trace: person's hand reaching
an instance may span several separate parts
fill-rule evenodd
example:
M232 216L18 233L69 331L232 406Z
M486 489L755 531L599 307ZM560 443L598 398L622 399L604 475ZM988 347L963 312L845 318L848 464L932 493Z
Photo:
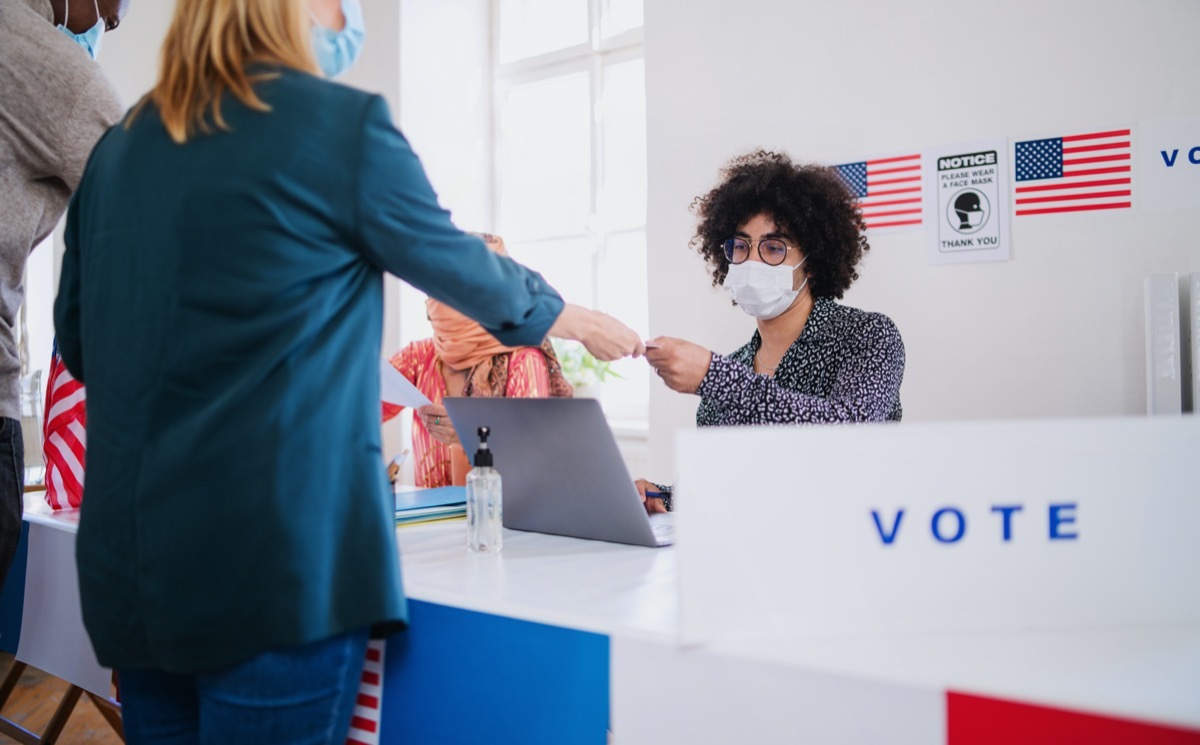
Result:
M646 352L646 359L668 387L677 392L695 394L708 371L712 360L712 352L704 347L684 340L667 337L659 337L648 341L649 347Z
M568 303L548 333L552 336L580 341L595 358L602 361L612 361L628 356L638 357L645 353L645 348L639 335L619 320L599 311Z

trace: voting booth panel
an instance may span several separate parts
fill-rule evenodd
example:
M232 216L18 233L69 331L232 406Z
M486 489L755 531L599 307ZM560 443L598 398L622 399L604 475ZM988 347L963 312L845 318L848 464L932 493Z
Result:
M1091 741L1200 742L1200 595L1194 592L1200 570L1200 545L1193 539L1200 512L1200 420L1185 418L716 429L681 433L677 440L677 568L680 591L680 649L630 652L629 644L614 645L614 679L655 657L665 675L684 676L675 706L701 714L689 720L644 722L634 697L614 696L614 714L636 744L648 733L723 727L730 716L776 733L768 743L809 736L830 741L870 741L855 713L864 707L884 715L899 701L910 716L895 720L895 742L977 742L990 716L1003 718L1024 743L1053 742L1053 733L1088 736ZM766 706L756 687L767 679L796 694L826 681L827 709L812 718L797 719L790 708ZM738 677L711 676L718 669L739 670ZM725 691L721 707L710 693Z
M810 635L882 634L1093 627L1138 624L1200 623L1200 594L1193 592L1200 555L1194 527L1200 522L1200 421L1189 418L968 423L842 428L770 428L688 432L679 437L679 536L682 640L692 644L748 637L792 639Z

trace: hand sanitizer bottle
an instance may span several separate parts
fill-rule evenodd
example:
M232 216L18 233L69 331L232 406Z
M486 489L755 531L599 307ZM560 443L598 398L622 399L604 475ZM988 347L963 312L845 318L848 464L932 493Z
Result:
M478 427L480 443L474 458L474 467L468 472L465 483L468 533L468 548L473 551L484 552L499 552L502 548L502 484L500 475L493 466L493 457L487 442L490 431L489 426Z

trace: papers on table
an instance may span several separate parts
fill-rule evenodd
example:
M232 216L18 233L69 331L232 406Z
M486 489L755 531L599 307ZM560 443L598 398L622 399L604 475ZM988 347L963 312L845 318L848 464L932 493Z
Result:
M415 408L433 403L428 398L386 360L381 358L381 399L385 403Z
M411 486L397 485L395 497L395 516L396 524L403 524L430 521L463 516L466 512L465 503L465 486L451 486L428 489L423 489Z

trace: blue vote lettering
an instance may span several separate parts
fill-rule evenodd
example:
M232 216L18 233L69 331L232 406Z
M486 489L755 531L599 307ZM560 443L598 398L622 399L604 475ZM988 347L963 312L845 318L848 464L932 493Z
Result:
M963 538L966 530L966 522L965 517L962 512L955 508L948 507L937 510L933 515L931 522L931 531L936 540L942 543L955 543ZM943 535L940 527L942 517L946 515L953 515L957 520L957 531L953 536L948 538Z
M930 521L930 531L932 539L942 544L957 544L966 537L968 520L965 512L956 506L946 506L933 511ZM1078 504L1073 503L1052 503L1048 505L1048 541L1070 540L1078 540L1077 516ZM887 519L876 509L871 510L872 519L880 540L884 546L895 545L906 508L898 508L889 524L885 524ZM1015 532L1015 515L1024 511L1024 504L997 504L990 506L990 512L1000 517L1000 537L1002 543L1012 543Z
M872 515L881 540L886 545L890 545L895 539L900 526L900 523L904 513L903 509L897 511L897 513L890 532L885 530L882 524L878 510L872 510Z
M1074 540L1078 538L1078 533L1064 533L1061 526L1075 523L1075 517L1074 513L1076 506L1073 502L1064 504L1051 504L1049 510L1049 540ZM1069 512L1071 514L1063 514Z
M1174 149L1169 152L1161 149L1160 154L1164 162L1165 166L1169 168L1174 166L1179 154L1179 149ZM1200 146L1194 146L1188 152L1187 157L1189 162L1193 164L1200 165Z
M1002 517L1002 538L1004 542L1010 542L1012 535L1012 524L1011 519L1013 513L1021 511L1024 508L1020 505L1013 505L1009 506L997 505L992 507L992 512L1000 513Z

